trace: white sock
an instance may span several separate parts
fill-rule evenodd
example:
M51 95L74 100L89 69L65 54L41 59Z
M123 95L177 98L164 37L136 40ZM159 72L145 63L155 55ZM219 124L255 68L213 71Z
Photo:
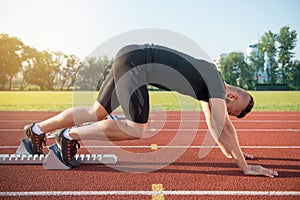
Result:
M63 133L63 136L69 140L73 140L73 139L69 134L70 129L66 129Z
M38 135L43 134L43 133L37 124L38 123L35 123L32 128L32 131L36 134Z

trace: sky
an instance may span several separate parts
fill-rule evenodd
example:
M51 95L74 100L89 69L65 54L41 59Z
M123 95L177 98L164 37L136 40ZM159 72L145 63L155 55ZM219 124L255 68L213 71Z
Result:
M274 33L278 33L281 27L288 26L293 30L297 30L297 45L295 49L295 58L300 60L300 0L210 0L125 0L9 0L0 0L0 34L3 33L18 37L27 45L37 48L38 50L61 51L66 54L73 54L82 59L91 54L97 47L113 37L126 32L147 28L170 30L185 36L200 45L212 59L217 59L221 53L226 53L234 51L244 51L248 46L256 41L266 32L270 30Z

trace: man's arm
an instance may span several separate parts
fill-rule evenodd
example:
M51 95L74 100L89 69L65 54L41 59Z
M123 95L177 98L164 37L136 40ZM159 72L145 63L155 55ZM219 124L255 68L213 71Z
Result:
M260 166L253 165L249 165L246 163L244 155L241 150L238 140L237 136L236 131L227 113L226 105L224 100L215 98L209 100L210 115L207 115L211 117L207 121L207 125L208 123L209 130L213 137L220 147L223 153L228 157L232 157L236 163L243 172L248 175L263 175L271 177L277 176L279 174L275 171L266 169Z
M204 139L203 144L206 145L212 146L213 145L216 143L217 143L221 150L224 155L228 158L232 158L232 156L226 152L226 151L223 145L217 140L212 141L213 139L211 140L212 135L209 130L208 130L207 134ZM206 122L208 124L210 124L210 115L211 111L210 110L209 104L206 102L201 101L203 111L205 116ZM208 154L210 150L206 150L205 152L202 150L201 149L199 156L201 158L202 158ZM254 156L250 154L247 154L243 152L245 159L254 159Z

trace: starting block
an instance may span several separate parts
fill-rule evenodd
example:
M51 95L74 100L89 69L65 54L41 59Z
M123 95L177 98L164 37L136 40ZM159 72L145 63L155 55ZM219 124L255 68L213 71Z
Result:
M25 164L23 165L34 164L32 165L42 164L44 169L71 169L72 167L63 161L61 151L57 144L54 144L49 147L49 153L46 155L41 155L33 154L32 146L31 141L27 138L23 138L20 145L17 150L15 154L0 154L0 164L13 165L13 164L20 165ZM114 154L77 154L74 159L78 160L81 164L117 164L117 156ZM110 115L106 118L108 119L121 121L126 120L126 116ZM54 133L47 134L47 138L54 138ZM90 122L82 125L88 125L94 122Z
M54 144L49 147L49 153L46 155L41 155L33 154L32 150L31 141L27 138L23 138L20 145L17 150L15 154L0 154L0 164L4 164L11 165L15 164L20 165L34 164L34 165L38 164L42 164L44 169L71 169L71 166L63 162L62 157L61 151L57 144ZM74 157L82 164L117 164L117 156L114 154L78 154Z

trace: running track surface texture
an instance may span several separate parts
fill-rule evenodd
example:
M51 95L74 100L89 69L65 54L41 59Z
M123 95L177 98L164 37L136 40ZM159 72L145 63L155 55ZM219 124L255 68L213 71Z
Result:
M71 170L44 170L41 165L0 165L0 199L35 199L39 198L48 199L208 199L300 199L300 112L253 112L244 119L231 118L237 130L239 141L243 151L255 156L255 160L246 160L250 164L256 164L279 171L279 176L274 178L258 176L246 176L240 171L232 160L225 157L218 148L203 143L207 130L203 114L194 112L152 112L149 119L150 124L145 139L131 141L109 142L88 141L80 143L82 147L78 150L78 154L95 153L116 153L118 157L118 164L113 166L99 165L82 165ZM23 128L25 124L41 121L58 113L56 112L12 112L0 111L0 154L14 153L19 143L20 139L24 137ZM203 158L199 158L199 149L211 151ZM172 157L178 152L182 152L172 162L167 158ZM54 143L53 139L48 139L47 145ZM190 135L194 135L191 140Z

